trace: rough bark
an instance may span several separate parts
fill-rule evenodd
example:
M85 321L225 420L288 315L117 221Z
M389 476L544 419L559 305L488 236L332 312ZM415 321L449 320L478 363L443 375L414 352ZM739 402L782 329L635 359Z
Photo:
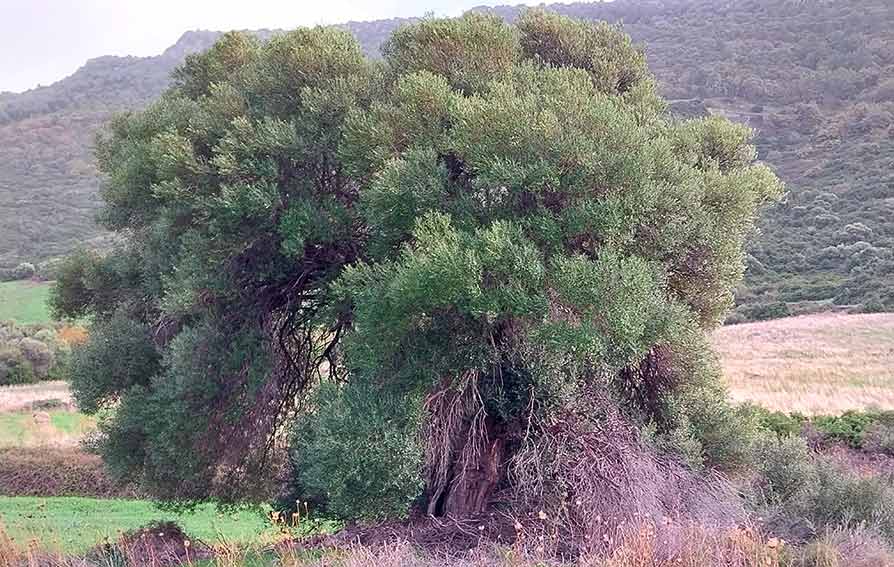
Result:
M473 516L484 511L505 473L506 450L505 429L492 417L487 415L477 389L477 375L469 372L458 387L451 387L447 381L428 399L426 406L428 414L426 469L426 492L428 496L425 508L426 515L460 518Z
M443 515L458 518L473 516L482 513L486 508L504 473L504 469L506 442L500 435L500 429L492 418L484 418L483 439L476 440L471 427L458 458L453 464L453 475L449 486L442 497L440 507Z

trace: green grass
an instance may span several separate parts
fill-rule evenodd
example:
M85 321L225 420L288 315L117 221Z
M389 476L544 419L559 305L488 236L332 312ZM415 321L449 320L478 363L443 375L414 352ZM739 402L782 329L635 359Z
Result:
M0 282L0 320L7 320L12 319L24 324L48 322L52 320L47 301L52 284L47 282L36 283L29 281Z
M180 514L161 510L148 501L136 500L109 500L69 497L42 498L38 497L0 497L0 520L6 532L20 545L38 539L41 548L66 553L82 553L106 539L114 539L122 532L139 528L156 521L175 521L190 536L211 544L222 541L246 545L257 542L264 533L273 534L271 526L261 511L242 511L221 514L213 505L202 505L193 512Z
M0 413L0 446L19 446L23 444L28 434L28 425L23 414Z
M49 423L40 423L35 420L34 413L30 411L0 412L0 447L74 446L83 438L83 436L95 428L96 419L81 413L62 410L51 410L46 412L49 416Z
M50 412L50 422L55 429L65 434L75 436L81 436L94 428L96 421L95 419L84 414L76 412L63 411L57 412Z

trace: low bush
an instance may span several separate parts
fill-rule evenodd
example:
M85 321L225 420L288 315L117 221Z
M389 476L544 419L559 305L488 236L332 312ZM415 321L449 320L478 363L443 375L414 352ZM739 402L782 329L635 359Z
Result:
M811 452L803 438L790 436L781 438L765 435L759 439L755 446L754 462L762 496L769 502L777 504L788 500L807 482L811 480L815 473Z
M67 328L60 325L37 324L21 325L13 321L2 321L0 325L0 386L33 383L43 380L53 380L66 378L71 352L70 344L60 332Z
M860 476L810 452L805 441L798 437L776 437L768 436L755 446L756 473L754 503L768 515L776 526L800 526L808 538L823 530L846 526L864 526L876 530L890 542L894 542L894 485L884 478Z
M25 357L21 350L12 345L4 345L0 347L0 386L28 384L33 383L37 381L32 365Z
M769 410L756 405L746 404L743 409L752 414L759 428L772 432L781 437L801 435L804 426L808 421L807 417L797 412L789 413Z
M818 443L842 443L853 449L894 455L894 411L868 410L862 411L850 410L836 416L816 416L808 417L798 413L789 413L769 410L745 403L740 410L751 415L761 430L774 434L779 438L794 436L814 437Z
M842 442L853 448L864 448L864 443L867 433L874 428L883 427L894 427L894 411L852 411L846 412L839 416L820 416L813 419L812 423L827 440Z
M12 270L11 275L14 280L22 280L31 278L36 275L36 270L35 266L31 263L23 262L19 264Z
M889 542L894 542L894 486L879 477L863 477L844 470L833 464L820 459L815 466L813 474L806 478L804 484L793 496L788 504L789 511L807 519L817 528L831 528L842 525L862 525L876 528Z
M12 281L29 279L37 275L37 270L33 264L27 262L23 262L12 268L0 268L0 282L5 281Z
M392 397L379 397L366 388L324 385L317 394L317 411L297 424L291 452L292 476L291 490L278 507L288 509L296 500L307 501L336 518L361 518L365 520L378 520L390 517L405 517L414 501L422 492L423 484L422 473L423 449L416 436L421 408L409 403L399 403Z

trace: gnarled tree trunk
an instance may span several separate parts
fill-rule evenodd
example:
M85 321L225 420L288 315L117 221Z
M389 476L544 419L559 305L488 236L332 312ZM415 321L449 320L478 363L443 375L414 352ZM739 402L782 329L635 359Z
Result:
M483 513L505 473L506 451L504 429L496 419L486 414L477 387L477 374L467 372L457 386L447 385L429 397L426 407L428 413L426 471L427 514L433 516L468 517Z

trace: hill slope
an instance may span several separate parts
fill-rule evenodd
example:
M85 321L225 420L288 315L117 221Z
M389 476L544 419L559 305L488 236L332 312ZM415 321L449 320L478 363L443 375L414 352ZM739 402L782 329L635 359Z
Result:
M790 198L767 215L752 252L746 284L739 292L738 318L763 318L840 304L872 309L894 309L894 297L886 291L886 281L894 275L894 146L894 51L889 28L894 19L894 4L887 0L827 0L819 3L793 0L619 0L609 3L555 4L548 8L573 17L623 22L625 30L646 46L649 61L676 113L689 115L717 113L750 123L759 133L757 141L761 158L773 165L788 184ZM91 222L97 202L98 182L89 149L94 131L115 111L143 106L165 88L170 71L189 53L209 47L219 34L212 32L189 32L161 56L148 58L104 57L90 61L72 76L50 86L20 94L0 94L0 243L0 266L53 257L102 234ZM403 20L344 24L371 54ZM519 15L518 7L484 8L511 20Z

